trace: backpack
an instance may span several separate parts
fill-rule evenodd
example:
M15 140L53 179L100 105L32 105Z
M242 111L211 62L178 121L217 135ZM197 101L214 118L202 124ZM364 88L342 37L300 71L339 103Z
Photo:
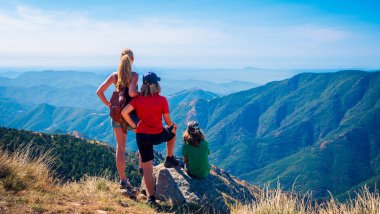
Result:
M112 95L110 101L110 117L116 122L120 123L124 133L126 133L128 124L122 116L121 113L122 109L130 102L132 98L129 95L129 90L127 86L126 88L122 88L118 91L116 88Z

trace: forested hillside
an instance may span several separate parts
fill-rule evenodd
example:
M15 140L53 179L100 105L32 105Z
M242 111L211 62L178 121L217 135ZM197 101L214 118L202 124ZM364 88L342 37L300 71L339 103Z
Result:
M301 191L313 190L315 195L322 197L328 195L327 189L337 195L349 190L354 186L369 180L372 186L379 181L380 163L380 72L343 71L335 73L306 73L297 75L287 80L268 83L263 86L208 101L199 100L194 104L183 105L175 110L174 117L181 124L190 119L198 120L210 142L212 162L228 170L233 174L245 179L255 184L263 184L270 181L275 184L279 178L285 188L291 188L294 182L296 188Z
M92 176L110 176L110 178L117 178L117 172L115 162L115 152L113 148L103 143L96 141L77 138L69 135L48 134L0 127L0 149L11 152L27 150L30 150L30 153L37 157L48 152L49 156L53 158L53 169L56 176L65 180L78 180L85 175ZM137 159L135 155L131 153L126 153L126 171L128 176L133 184L137 185L141 182L141 178L138 174L137 169Z

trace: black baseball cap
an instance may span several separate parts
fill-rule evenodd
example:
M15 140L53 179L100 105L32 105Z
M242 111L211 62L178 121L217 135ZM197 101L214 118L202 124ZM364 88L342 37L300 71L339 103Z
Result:
M199 132L199 125L197 121L192 121L188 122L187 126L187 130L191 133Z
M149 73L145 73L143 76L143 83L146 84L155 84L162 79L159 78L161 77L159 77L153 72L147 72Z

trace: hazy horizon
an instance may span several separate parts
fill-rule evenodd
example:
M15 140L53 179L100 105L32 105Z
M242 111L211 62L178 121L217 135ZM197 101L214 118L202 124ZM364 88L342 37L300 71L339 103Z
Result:
M134 67L134 70L141 75L149 71L156 72L162 79L177 80L193 80L210 82L221 83L236 82L234 81L252 83L256 85L262 85L274 81L283 80L300 73L310 72L314 73L335 72L343 70L361 70L370 72L375 71L379 71L380 69L347 68L335 69L334 68L328 69L276 69L254 68L249 67L245 68L182 68L148 67ZM69 69L61 68L15 68L0 68L0 77L16 78L23 73L27 72L60 71L87 72L106 75L116 71L116 68L73 68Z
M183 1L160 2L152 1L114 1L110 2L94 1L90 4L86 1L49 1L21 0L16 1L0 0L1 7L0 12L0 67L15 67L22 66L48 68L117 67L121 48L130 47L135 53L135 63L137 67L224 68L235 68L254 67L271 69L372 68L380 67L380 16L378 10L380 3L376 1L329 1L325 0L316 2L280 0L262 1Z

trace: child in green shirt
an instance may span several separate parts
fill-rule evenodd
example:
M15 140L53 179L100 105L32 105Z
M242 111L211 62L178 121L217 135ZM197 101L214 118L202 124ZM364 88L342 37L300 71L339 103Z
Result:
M208 156L209 152L208 143L205 139L204 135L200 129L198 124L196 121L192 121L187 124L187 128L183 135L184 144L182 150L182 154L184 158L185 167L187 173L192 177L201 178L205 178L209 175L210 169L210 165L208 161Z

